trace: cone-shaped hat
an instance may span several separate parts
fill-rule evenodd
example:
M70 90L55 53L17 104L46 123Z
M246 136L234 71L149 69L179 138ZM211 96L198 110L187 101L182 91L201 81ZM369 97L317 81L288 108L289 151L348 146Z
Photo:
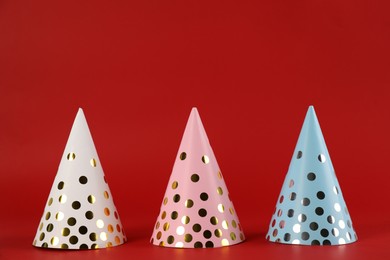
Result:
M318 121L313 107L310 106L307 113L280 195L269 228L267 239L273 242L288 244L317 245L337 245L355 242L357 239L356 234L352 226L352 222L345 203Z
M102 248L119 245L126 241L126 237L108 185L85 118L82 109L79 109L76 117L50 193L33 243L34 246L61 249L93 249Z
M193 107L188 121L161 207L160 213L156 222L151 240L152 244L168 247L194 248L227 246L242 242L245 238L235 210L216 159L210 145L199 115L197 109Z

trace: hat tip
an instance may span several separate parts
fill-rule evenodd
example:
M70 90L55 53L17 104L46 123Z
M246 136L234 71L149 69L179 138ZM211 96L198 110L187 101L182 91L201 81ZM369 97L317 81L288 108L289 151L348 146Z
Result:
M199 117L199 113L197 107L192 107L191 112L190 114L195 116Z

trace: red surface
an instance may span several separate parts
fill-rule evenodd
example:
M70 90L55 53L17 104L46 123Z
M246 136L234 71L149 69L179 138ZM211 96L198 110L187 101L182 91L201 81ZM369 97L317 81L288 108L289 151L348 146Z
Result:
M113 258L228 259L246 256L253 258L307 258L326 259L338 257L383 259L389 258L390 222L388 205L390 128L390 21L388 1L277 1L0 1L0 126L1 206L0 259L66 259ZM149 240L191 106L197 106L246 234L248 242L227 248L206 250L175 250L150 246ZM31 244L75 116L79 106L83 107L129 240L122 246L105 250L74 252L36 249ZM311 103L315 106L335 169L359 238L357 243L345 246L325 247L285 246L266 242L264 238L307 108Z

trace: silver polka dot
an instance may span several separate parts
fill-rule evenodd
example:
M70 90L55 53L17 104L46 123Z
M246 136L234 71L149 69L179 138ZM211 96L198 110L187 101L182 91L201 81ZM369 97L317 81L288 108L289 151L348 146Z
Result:
M318 155L318 159L321 163L325 163L326 159L326 158L324 154L320 154Z
M292 244L300 244L300 241L298 239L294 239L292 242Z
M306 220L307 219L305 214L299 214L298 217L298 221L301 222L305 222Z
M293 231L296 233L300 233L301 229L301 225L299 224L295 224L293 227Z
M333 228L332 231L331 230L333 236L338 237L339 235L339 230L337 228Z
M340 228L343 229L345 228L345 222L343 220L339 220L339 224L338 222Z
M335 203L334 205L334 209L338 212L342 211L341 210L341 207L339 203Z
M327 218L328 223L333 224L335 222L335 218L331 215L330 214Z

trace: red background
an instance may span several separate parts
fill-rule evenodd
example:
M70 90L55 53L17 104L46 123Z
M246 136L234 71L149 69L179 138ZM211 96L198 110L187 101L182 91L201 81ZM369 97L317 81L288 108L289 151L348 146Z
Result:
M160 258L227 259L248 256L252 258L326 258L335 257L366 258L389 258L386 248L390 242L389 194L390 96L390 21L388 1L344 1L332 0L292 1L147 1L0 1L0 127L1 205L0 258L59 259L70 257L77 259L126 257L131 258ZM178 250L155 247L148 243L190 110L197 105L247 237L246 243L222 249ZM75 252L36 249L31 245L78 107L83 107L129 241L121 246L104 250ZM315 106L335 169L359 238L358 242L347 246L321 247L286 246L267 242L264 237L307 109L310 104Z

